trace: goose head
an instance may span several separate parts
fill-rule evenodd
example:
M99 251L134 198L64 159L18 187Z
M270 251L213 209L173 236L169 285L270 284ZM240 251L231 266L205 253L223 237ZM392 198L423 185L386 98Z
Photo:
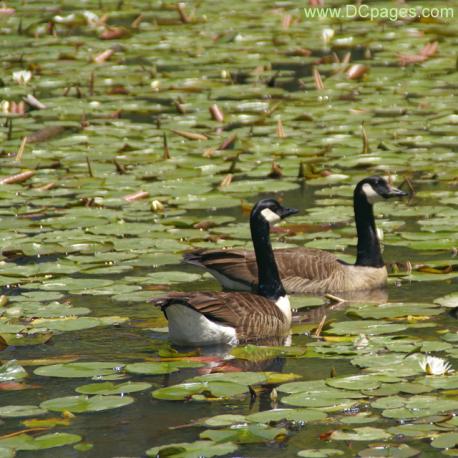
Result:
M360 181L355 188L355 197L362 197L371 205L377 202L383 201L391 198L407 196L407 193L390 185L383 177L377 176L371 176Z
M273 225L277 223L283 219L291 215L298 213L298 210L293 208L288 208L281 205L277 200L271 198L269 199L263 199L257 202L253 208L251 214L252 220L262 221L268 223L269 225Z

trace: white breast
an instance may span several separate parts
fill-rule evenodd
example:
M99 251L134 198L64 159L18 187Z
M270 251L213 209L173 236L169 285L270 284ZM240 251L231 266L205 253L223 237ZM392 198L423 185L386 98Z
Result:
M291 323L292 317L291 309L290 304L289 297L286 295L279 298L278 298L276 302L275 301L276 306L280 309L287 319L289 323Z
M169 325L169 337L172 342L177 345L216 345L221 344L236 345L238 341L235 328L213 322L200 313L186 306L179 304L174 304L167 307L166 312Z

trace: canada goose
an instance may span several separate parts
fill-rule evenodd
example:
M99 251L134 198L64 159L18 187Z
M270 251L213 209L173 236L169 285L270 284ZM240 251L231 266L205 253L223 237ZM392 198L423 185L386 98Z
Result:
M161 308L169 322L169 337L172 343L179 345L204 345L227 344L233 345L239 342L260 339L268 337L287 335L291 324L291 312L289 300L281 282L270 241L270 224L274 224L287 216L297 213L296 209L285 208L274 199L265 199L258 202L252 210L250 217L250 226L254 249L253 261L257 263L259 276L256 289L257 294L242 292L173 292L162 298L155 298L150 301Z
M383 261L374 221L373 203L395 197L407 196L405 192L390 186L384 178L377 176L371 176L360 181L356 186L354 192L354 212L358 238L357 247L357 258L354 265L347 264L328 252L311 248L290 248L275 250L275 258L281 278L287 293L315 293L338 292L373 289L382 287L386 284L387 272ZM254 255L251 251L230 249L226 250L214 249L202 249L185 254L184 261L205 268L227 289L250 291L257 287L257 268Z

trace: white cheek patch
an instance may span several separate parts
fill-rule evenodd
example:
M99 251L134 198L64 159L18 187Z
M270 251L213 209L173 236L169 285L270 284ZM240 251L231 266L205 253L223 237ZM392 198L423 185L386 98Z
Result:
M381 195L376 192L370 184L366 183L362 186L363 193L366 195L367 201L371 204L381 201L385 200L384 199Z
M280 216L279 216L274 212L267 208L266 208L261 211L261 214L267 222L273 225L281 220Z

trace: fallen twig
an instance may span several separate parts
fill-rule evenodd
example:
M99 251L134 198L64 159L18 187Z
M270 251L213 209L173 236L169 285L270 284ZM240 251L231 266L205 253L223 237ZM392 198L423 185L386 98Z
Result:
M143 191L138 191L138 192L128 195L124 196L123 199L128 202L131 202L147 198L148 196L149 198L149 192Z
M23 154L25 150L25 146L26 146L28 140L27 136L24 136L22 140L15 158L15 161L19 162L22 160Z
M0 184L12 184L21 183L29 179L36 174L35 173L34 171L29 170L24 172L6 177L0 180Z
M323 315L323 316L315 332L314 336L318 338L319 336L320 338L321 333L327 317L327 315Z

